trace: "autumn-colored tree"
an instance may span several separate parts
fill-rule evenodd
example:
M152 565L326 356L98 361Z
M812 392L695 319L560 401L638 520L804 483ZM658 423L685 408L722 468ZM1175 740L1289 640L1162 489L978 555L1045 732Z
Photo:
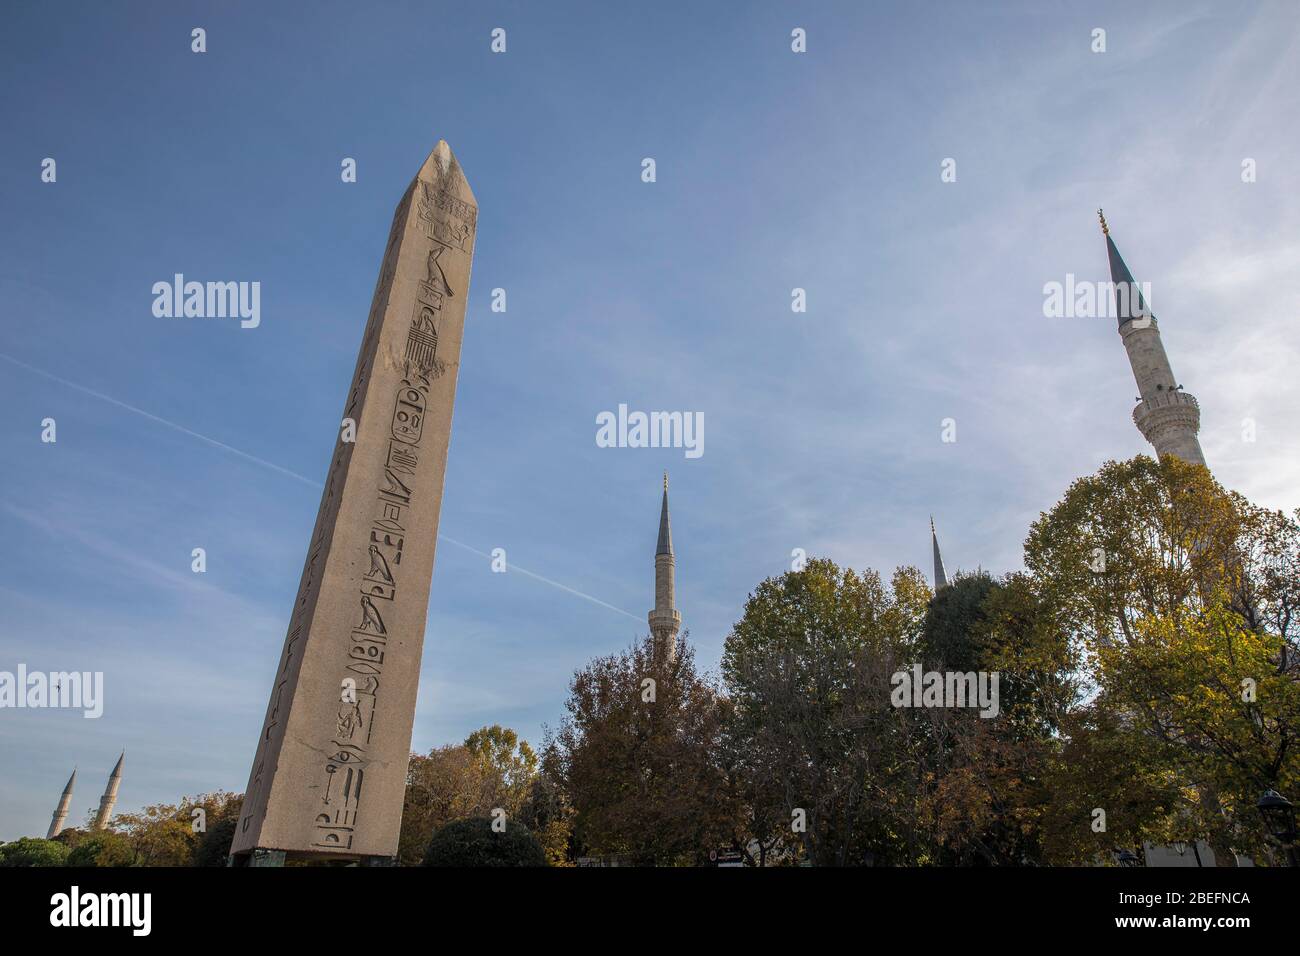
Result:
M527 741L520 740L515 731L496 724L473 732L465 739L465 747L488 767L484 779L491 789L486 799L495 807L503 809L510 818L518 817L527 799L535 777L538 763L536 755Z
M1139 745L1144 760L1160 759L1178 791L1195 797L1170 808L1184 840L1207 839L1220 865L1234 865L1234 851L1264 854L1264 835L1253 803L1266 788L1295 794L1300 786L1300 653L1300 518L1260 509L1236 494L1225 492L1205 469L1168 456L1158 462L1142 455L1130 461L1107 463L1097 474L1075 482L1060 503L1032 527L1024 553L1038 593L1078 641L1093 688L1091 727L1125 729L1120 739ZM1150 821L1133 836L1158 840L1172 820Z
M621 653L599 658L575 674L566 706L568 715L552 741L553 757L572 806L574 841L588 854L618 857L640 865L679 865L705 862L710 851L730 843L738 810L718 758L727 705L711 682L696 672L693 652L684 634L678 638L675 655L656 655L654 641L647 637Z
M434 831L453 820L475 817L489 817L495 809L504 810L508 819L515 819L523 812L537 764L536 756L526 741L521 741L513 730L494 725L472 732L463 744L435 748L426 755L413 754L409 766L399 844L399 864L409 866L419 865L423 859Z
M188 866L196 864L195 855L204 842L209 828L223 821L237 816L243 798L222 790L212 793L183 798L178 805L160 804L148 806L137 812L116 814L113 821L115 828L130 841L136 866Z
M928 745L917 756L924 773L918 795L917 820L933 844L925 853L928 861L961 865L1026 865L1043 860L1042 827L1051 799L1046 777L1059 744L1056 732L1079 698L1078 656L1068 635L1036 592L1032 578L1017 573L998 580L984 573L958 577L931 600L922 631L921 654L927 666L939 671L978 672L998 677L999 711L992 717L962 709L931 711L917 730Z
M574 810L565 786L561 756L553 740L548 740L540 758L538 769L519 817L540 843L550 866L572 866L576 855L572 839Z
M1050 804L1040 823L1044 862L1053 865L1094 865L1114 862L1115 850L1140 848L1144 843L1166 844L1180 838L1187 841L1190 830L1176 825L1194 809L1195 796L1176 771L1166 744L1128 725L1106 708L1085 707L1067 716L1062 723L1062 746L1050 756L1046 777Z

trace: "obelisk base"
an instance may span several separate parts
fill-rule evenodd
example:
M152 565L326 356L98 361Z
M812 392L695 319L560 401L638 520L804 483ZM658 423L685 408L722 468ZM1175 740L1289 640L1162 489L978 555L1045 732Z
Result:
M227 863L227 867L283 867L286 863L287 851L277 850L256 849L250 852L229 856ZM349 858L333 855L329 857L296 855L294 859L309 859L317 862L326 861L347 866L376 867L390 867L398 865L394 857L373 855Z

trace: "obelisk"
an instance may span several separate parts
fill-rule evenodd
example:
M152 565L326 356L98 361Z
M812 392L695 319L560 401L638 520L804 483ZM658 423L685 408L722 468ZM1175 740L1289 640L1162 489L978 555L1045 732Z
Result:
M232 850L232 864L275 865L287 854L382 860L396 855L477 219L475 198L447 143L439 141L397 206L317 517L257 747ZM355 440L349 441L349 422L355 426Z

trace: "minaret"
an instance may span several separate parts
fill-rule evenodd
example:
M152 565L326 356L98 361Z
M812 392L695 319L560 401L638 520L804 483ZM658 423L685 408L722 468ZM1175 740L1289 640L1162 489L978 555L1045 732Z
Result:
M936 593L948 583L937 539L933 518L931 515L930 522L931 528L934 571L934 589Z
M1110 235L1104 216L1099 208L1098 213L1106 242L1120 334L1127 352L1140 395L1132 414L1138 428L1160 456L1171 454L1189 463L1206 465L1197 437L1200 415L1198 401L1178 385L1162 343L1158 325Z
M672 546L668 501L668 477L665 471L663 482L663 494L657 547L655 558L655 605L648 615L649 627L654 638L656 658L663 654L670 659L675 654L675 639L680 627L680 614L674 606L675 572L675 561Z
M46 839L54 839L62 831L64 823L68 814L72 797L76 774L75 767L64 789L59 803L54 811Z
M124 750L111 774L105 791L101 799L98 811L92 829L105 829L112 814L121 780L124 755Z

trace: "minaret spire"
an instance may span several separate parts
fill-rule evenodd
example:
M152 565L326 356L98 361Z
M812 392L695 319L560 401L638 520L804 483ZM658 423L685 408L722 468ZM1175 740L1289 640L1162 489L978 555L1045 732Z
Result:
M76 775L75 767L62 793L59 803L54 811L46 839L53 839L58 836L62 829L69 811Z
M931 515L930 523L932 538L935 592L944 587L948 584L937 538L933 517Z
M1119 329L1139 391L1139 404L1133 409L1133 419L1141 433L1155 448L1158 455L1171 454L1189 463L1206 465L1197 436L1200 418L1198 401L1177 384L1162 342L1158 325L1129 269L1119 253L1101 209L1098 214L1106 242Z
M121 780L124 757L123 751L111 774L100 804L92 829L105 829L112 814Z
M675 640L680 627L680 614L675 607L675 560L672 544L668 499L668 476L665 470L663 481L663 491L657 547L655 557L655 605L647 617L654 640L656 657L671 658L675 652Z

